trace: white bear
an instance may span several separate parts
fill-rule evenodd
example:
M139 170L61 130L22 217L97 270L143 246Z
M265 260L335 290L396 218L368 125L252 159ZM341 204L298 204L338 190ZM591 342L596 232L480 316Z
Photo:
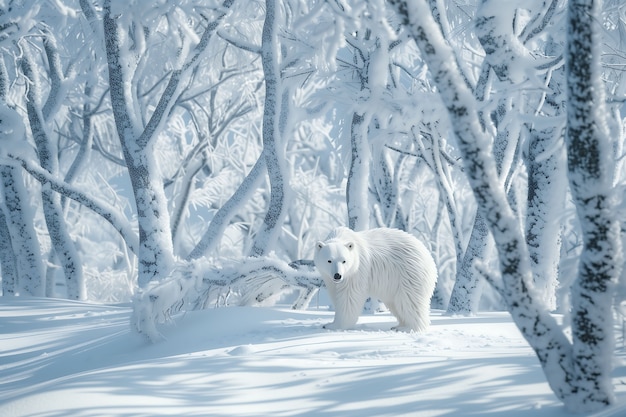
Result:
M345 227L339 227L330 233L325 242L317 242L314 259L315 266L321 274L335 308L334 321L325 325L326 329L346 329L354 326L368 296L380 299L397 319L399 323L395 330L420 332L426 330L430 323L430 301L434 291L437 279L437 268L431 255L423 243L408 233L397 229L379 228L357 232Z

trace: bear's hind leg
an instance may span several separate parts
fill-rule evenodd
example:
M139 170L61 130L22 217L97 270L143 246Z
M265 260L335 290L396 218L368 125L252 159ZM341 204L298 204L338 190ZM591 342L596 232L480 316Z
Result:
M419 310L416 306L411 303L410 299L406 297L397 302L392 304L393 307L388 307L398 321L398 325L393 327L392 330L404 332L409 332L413 331L418 332L424 331L428 328L430 323L429 316L429 311L425 312Z
M388 309L391 313L398 321L398 325L392 327L391 330L398 330L403 328L407 326L406 325L399 314L396 308L395 303L388 301L384 301L384 302Z

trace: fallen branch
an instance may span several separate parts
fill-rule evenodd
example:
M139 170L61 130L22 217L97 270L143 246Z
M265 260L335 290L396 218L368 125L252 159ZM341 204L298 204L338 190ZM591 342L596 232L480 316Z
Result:
M219 296L225 293L223 305L227 305L228 296L234 292L241 294L240 304L249 305L262 302L268 298L288 288L299 288L304 297L308 297L323 285L323 280L310 261L299 261L291 263L272 257L255 257L239 260L224 261L220 266L206 258L179 262L168 277L150 284L136 294L133 300L133 314L131 318L132 327L152 342L157 342L163 338L156 325L171 321L174 314L187 310L205 309L211 305L217 291L218 295L215 305L219 306ZM305 300L295 305L305 306L309 303Z

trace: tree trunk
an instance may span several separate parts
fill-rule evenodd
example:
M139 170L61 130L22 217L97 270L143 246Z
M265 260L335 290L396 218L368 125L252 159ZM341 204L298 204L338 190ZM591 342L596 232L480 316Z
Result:
M279 64L280 50L279 52L277 11L278 5L276 0L266 0L266 14L263 28L261 54L265 80L265 98L263 118L263 152L265 156L270 183L270 202L262 225L256 236L250 254L254 256L262 256L271 250L281 231L283 221L287 212L285 201L288 194L288 180L285 167L284 146L282 138L288 118L288 89L281 95L282 84Z
M365 113L361 114L354 112L352 117L350 134L351 148L351 162L347 180L346 197L348 216L348 224L349 228L356 231L367 230L369 226L370 217L368 197L368 186L370 166L370 151L367 132L369 121L369 116Z
M614 216L616 211L614 190L612 186L612 153L609 135L606 129L604 87L601 81L599 29L599 2L592 0L571 0L568 4L566 64L567 92L568 99L566 140L569 181L583 232L583 251L581 255L577 279L571 289L574 384L577 389L576 396L566 404L571 410L594 410L613 402L613 390L610 374L612 362L613 334L612 306L615 282L619 274L622 260L619 235L619 225Z
M471 234L462 260L458 265L456 273L455 282L450 297L446 313L450 315L471 315L477 313L481 292L481 282L480 277L474 267L474 262L483 259L487 248L489 234L489 230L481 213L477 212Z
M17 287L18 277L15 252L13 251L11 238L4 210L0 206L0 268L1 272L0 276L2 280L2 296L12 296L17 294Z
M31 208L28 204L28 194L24 187L21 173L15 167L1 166L0 170L4 199L7 210L7 224L11 235L12 245L16 257L18 277L18 290L23 290L25 294L36 296L44 296L44 264L42 258L40 246L34 227L34 217Z
M544 303L551 311L557 309L556 292L558 285L558 264L560 257L561 239L560 222L558 217L564 208L564 202L566 198L566 189L564 181L559 181L558 174L563 172L564 167L564 156L563 147L555 146L556 141L560 140L560 129L548 128L539 131L531 130L527 163L528 175L528 185L526 235L535 284L538 289ZM551 153L547 158L546 153Z
M150 138L139 141L139 136L131 120L126 94L126 83L121 54L117 24L111 14L110 1L105 1L103 19L109 76L110 95L116 125L133 190L138 218L140 244L138 254L139 269L138 284L142 288L152 280L168 274L173 262L173 250L168 212L162 182L154 170L156 166L151 147L147 146Z
M565 148L562 143L564 125L559 121L566 106L564 90L565 75L564 68L560 67L551 73L548 85L550 92L539 99L543 101L540 112L547 118L553 119L549 127L539 127L533 126L529 128L529 143L526 163L528 174L528 184L526 236L535 283L539 290L543 301L551 311L558 308L556 294L558 283L561 242L561 223L560 218L567 197ZM546 54L548 56L559 53L552 50L554 45L548 44ZM555 2L554 0L546 13L550 13Z
M93 143L93 124L92 117L93 115L89 101L91 98L92 87L87 82L84 89L85 103L83 104L81 122L82 120L82 136L79 140L80 144L79 150L65 176L64 181L66 183L71 184L76 177L88 162L90 156ZM63 196L61 202L62 207L66 212L68 200L66 196Z

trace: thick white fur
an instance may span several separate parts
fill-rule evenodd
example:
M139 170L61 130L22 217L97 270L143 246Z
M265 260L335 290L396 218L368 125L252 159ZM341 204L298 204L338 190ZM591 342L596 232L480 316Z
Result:
M316 266L321 274L335 308L335 320L323 327L331 329L347 329L355 325L366 300L369 296L377 298L384 302L399 323L394 329L406 331L424 331L429 327L430 301L436 285L437 273L435 262L425 245L412 235L397 229L379 228L358 232L353 231L345 227L339 227L330 233L325 242L317 242L314 260ZM341 275L341 280L334 280L335 274Z

